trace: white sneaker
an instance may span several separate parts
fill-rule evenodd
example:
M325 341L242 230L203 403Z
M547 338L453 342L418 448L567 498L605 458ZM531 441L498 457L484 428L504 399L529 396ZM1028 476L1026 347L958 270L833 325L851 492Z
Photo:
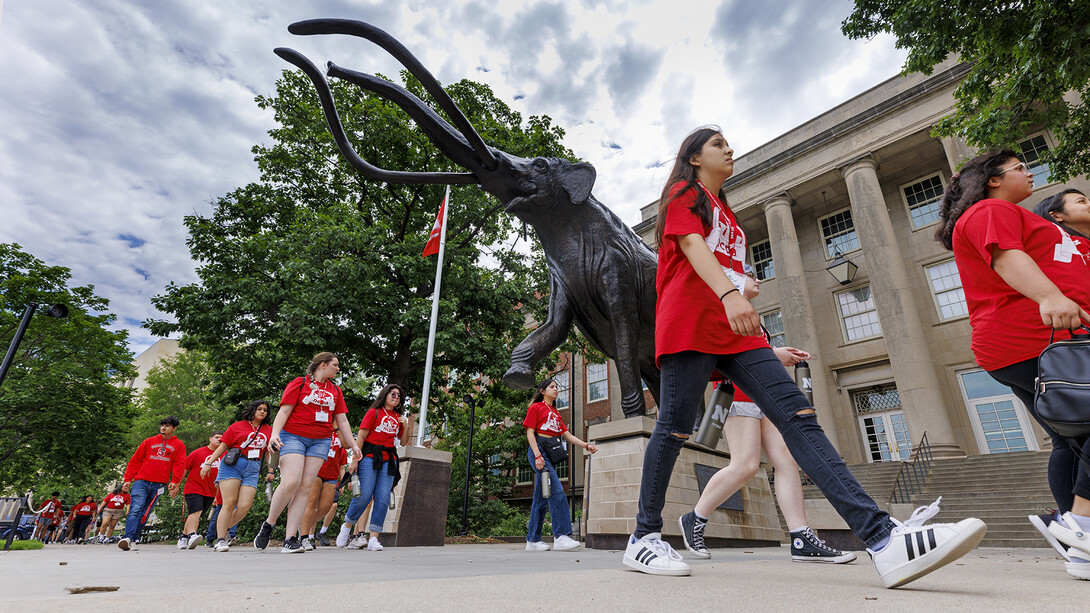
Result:
M1085 554L1082 550L1072 548L1068 553L1069 561L1065 562L1065 568L1068 574L1078 579L1085 580L1090 580L1090 555Z
M1074 549L1079 549L1084 557L1090 557L1090 532L1083 531L1078 523L1070 512L1064 513L1060 521L1054 521L1048 525L1048 530L1057 540L1068 545L1072 548L1067 551L1069 556Z
M941 497L929 506L916 509L910 518L903 523L893 519L896 525L891 532L888 544L877 552L868 550L885 587L890 588L902 586L923 576L967 554L981 541L987 530L985 523L977 518L968 518L954 524L944 523L924 525L926 521L938 514Z
M376 537L370 537L370 538L367 544L367 551L381 551L384 549Z
M341 527L336 540L336 545L338 548L342 548L346 547L351 536L351 527L346 521Z
M188 542L187 549L194 549L204 542L204 538L201 534L194 534L189 537Z
M550 546L544 542L540 541L533 542L527 541L526 546L526 551L546 551L550 550Z
M136 550L136 545L131 540L127 538L123 538L117 542L118 546L121 550L125 551Z
M188 548L188 537L184 536L178 539L177 543L177 547L180 551Z
M580 547L582 544L567 535L562 535L554 539L553 548L554 551L563 551L572 550Z
M366 547L367 543L367 537L365 533L361 533L351 538L347 545L347 549L356 550Z
M214 549L215 552L226 552L230 550L229 544L223 539L219 539L216 543Z
M624 565L632 569L645 573L654 575L687 576L691 574L691 567L684 562L682 556L675 551L669 544L661 540L661 533L650 533L637 540L633 534L626 549L623 559Z
M311 551L315 549L314 540L312 537L307 537L302 539L302 546L305 551Z

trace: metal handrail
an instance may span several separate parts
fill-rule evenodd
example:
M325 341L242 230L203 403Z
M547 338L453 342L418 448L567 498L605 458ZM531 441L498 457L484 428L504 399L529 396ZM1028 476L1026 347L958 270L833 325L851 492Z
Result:
M926 484L926 480L930 473L933 460L932 452L926 432L924 432L919 445L913 452L908 460L903 462L894 484L889 499L889 504L910 502L911 496L922 492Z

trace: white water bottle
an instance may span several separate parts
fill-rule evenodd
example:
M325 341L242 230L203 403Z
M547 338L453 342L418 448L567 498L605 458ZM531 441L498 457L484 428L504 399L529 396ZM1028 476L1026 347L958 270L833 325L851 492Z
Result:
M541 490L543 498L549 498L551 494L550 487L550 477L548 471L542 471L540 475L541 483Z
M361 494L361 488L359 478L357 474L353 473L351 480L351 488L353 493L353 497L359 497Z

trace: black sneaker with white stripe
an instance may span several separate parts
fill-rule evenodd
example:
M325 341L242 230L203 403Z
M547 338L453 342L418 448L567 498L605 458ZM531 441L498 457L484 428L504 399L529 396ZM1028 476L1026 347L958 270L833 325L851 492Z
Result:
M974 548L984 538L987 528L984 522L976 518L968 518L952 524L948 523L922 525L929 519L938 513L941 498L930 506L918 508L908 520L903 523L893 520L895 525L891 532L888 544L878 551L868 550L885 587L890 588L902 586L962 557Z
M675 551L669 544L661 540L661 533L650 533L639 539L632 536L623 557L623 564L630 568L647 574L675 576L687 576L691 574L691 568L683 561L682 556Z
M706 559L710 558L711 554L707 549L705 544L703 535L706 522L699 522L694 510L679 517L679 525L682 533L683 539L687 549L699 558Z
M273 526L263 521L258 534L255 538L254 543L255 548L262 550L266 549L272 534Z
M846 563L854 561L857 557L854 552L844 552L830 547L814 533L811 527L807 526L799 530L790 532L792 561L799 562L836 563Z

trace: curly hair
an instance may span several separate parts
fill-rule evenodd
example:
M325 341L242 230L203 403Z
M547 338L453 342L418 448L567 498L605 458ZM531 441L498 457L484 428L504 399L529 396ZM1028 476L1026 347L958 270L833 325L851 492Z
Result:
M988 197L988 182L991 178L1002 175L1004 165L1011 159L1017 159L1017 154L1011 150L1004 149L990 151L973 158L965 163L960 171L952 176L943 194L939 212L941 223L935 233L935 237L947 250L952 250L952 235L957 221L967 210L978 202Z

